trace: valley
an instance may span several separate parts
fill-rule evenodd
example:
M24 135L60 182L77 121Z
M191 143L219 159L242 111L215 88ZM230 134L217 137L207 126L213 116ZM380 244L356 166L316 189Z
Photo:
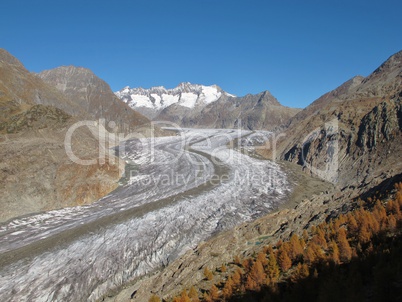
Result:
M91 205L61 209L15 219L0 225L1 251L0 299L5 301L61 300L66 301L95 301L108 292L135 278L167 265L177 257L212 235L268 213L283 203L291 188L285 174L278 165L270 161L256 159L238 152L228 146L231 140L252 134L250 131L236 130L184 129L175 136L122 142L119 147L119 156L135 168L116 190Z

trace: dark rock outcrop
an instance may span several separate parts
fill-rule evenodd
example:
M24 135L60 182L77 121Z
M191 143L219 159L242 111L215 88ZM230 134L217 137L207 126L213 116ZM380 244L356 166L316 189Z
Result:
M365 150L371 150L377 146L379 142L384 143L395 139L401 134L402 130L401 117L402 113L401 106L401 100L397 99L389 102L384 102L373 108L374 109L364 116L360 124L357 139L356 145Z

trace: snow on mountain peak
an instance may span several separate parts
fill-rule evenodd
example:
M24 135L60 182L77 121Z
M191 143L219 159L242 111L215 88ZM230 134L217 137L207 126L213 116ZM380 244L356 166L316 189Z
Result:
M159 111L173 104L176 104L184 107L191 108L198 106L203 106L216 101L224 94L228 96L233 96L223 91L216 85L207 86L188 83L190 82L184 82L172 89L167 89L163 86L151 87L150 89L125 87L119 91L115 92L116 96L133 108L136 109L143 107Z

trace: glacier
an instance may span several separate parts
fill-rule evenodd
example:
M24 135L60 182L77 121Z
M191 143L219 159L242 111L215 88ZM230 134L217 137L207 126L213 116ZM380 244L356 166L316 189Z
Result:
M256 132L237 130L182 129L178 136L126 141L119 146L119 156L125 160L129 168L118 189L91 205L51 211L15 219L0 226L0 238L2 243L0 247L0 301L96 301L110 291L129 281L160 268L217 232L255 218L271 211L285 199L290 187L285 174L276 163L250 157L230 147L230 142L237 138L255 136Z

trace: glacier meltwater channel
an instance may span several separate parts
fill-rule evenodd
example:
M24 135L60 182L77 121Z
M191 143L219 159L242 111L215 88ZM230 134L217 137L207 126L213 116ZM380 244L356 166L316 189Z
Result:
M46 212L12 220L0 226L0 301L96 301L108 292L135 278L161 267L215 232L229 228L268 212L284 199L289 187L286 176L275 162L256 159L236 151L227 145L232 140L252 133L250 131L186 129L176 136L126 141L119 150L119 154L132 168L118 189L91 205Z

